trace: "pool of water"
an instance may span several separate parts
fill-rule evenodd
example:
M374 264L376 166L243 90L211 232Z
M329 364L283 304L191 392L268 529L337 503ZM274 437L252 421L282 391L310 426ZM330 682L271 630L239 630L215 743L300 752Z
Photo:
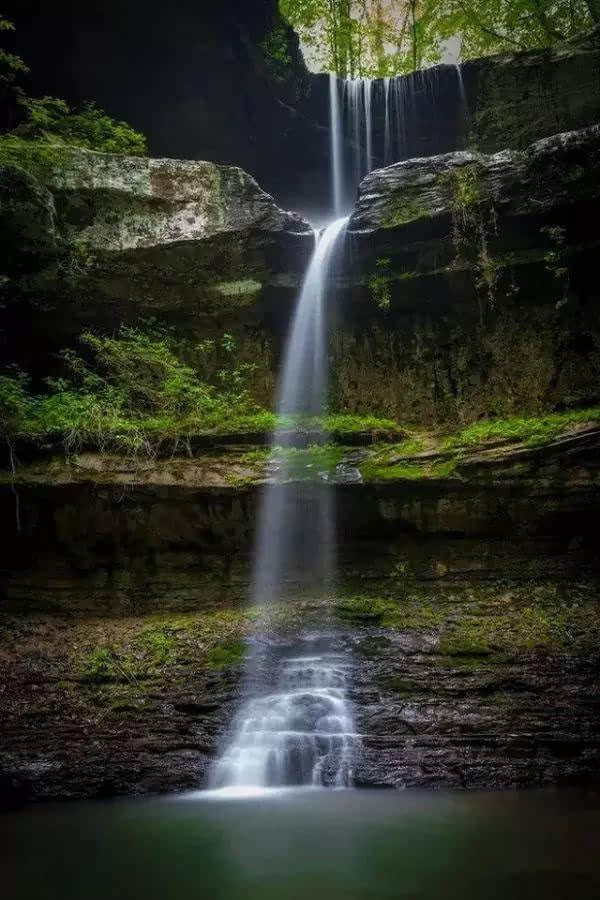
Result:
M215 900L347 900L468 898L514 900L546 900L600 897L600 792L534 791L494 793L448 793L372 791L332 791L305 789L250 793L246 796L209 792L155 798L41 805L0 816L1 889L4 900L108 900L208 898Z

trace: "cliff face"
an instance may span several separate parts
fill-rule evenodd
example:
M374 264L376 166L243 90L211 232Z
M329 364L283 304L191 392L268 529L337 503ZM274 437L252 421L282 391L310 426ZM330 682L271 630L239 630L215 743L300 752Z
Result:
M0 240L5 253L4 334L7 356L22 359L26 369L42 374L52 362L52 354L71 343L84 328L113 328L157 315L163 323L174 324L190 340L232 328L253 347L265 343L265 335L257 332L257 323L286 319L315 241L309 225L295 214L283 212L243 170L211 163L121 157L70 148L35 149L27 161L29 173L9 164L0 168Z
M522 151L505 151L490 155L464 152L407 161L372 173L364 180L349 230L352 248L338 302L344 316L336 334L334 369L340 407L380 409L405 421L471 420L486 415L508 415L572 402L586 403L596 398L600 336L594 263L599 239L593 209L598 193L599 128L595 127L547 138Z
M3 476L0 495L7 553L3 574L3 609L101 614L194 609L199 602L241 601L247 594L260 487L265 483L267 462L248 462L244 449L203 452L195 459L133 460L90 454L31 463ZM594 424L568 431L539 448L508 443L461 450L454 456L426 451L412 458L392 454L386 463L373 468L374 450L341 450L341 461L329 476L308 458L299 478L278 485L291 539L303 540L295 531L294 509L299 505L315 508L319 492L332 491L337 523L336 546L340 588L347 593L376 583L382 590L397 589L402 580L473 578L526 578L594 574L598 566L598 428ZM291 596L306 589L306 572L288 572L285 592ZM15 490L18 498L19 530L15 516Z
M222 0L218 5L176 2L149 17L141 0L125 4L109 0L99 9L69 4L42 11L34 0L12 0L4 13L18 22L16 47L31 66L34 93L49 93L78 103L93 97L115 117L124 119L148 135L152 155L205 160L244 168L285 207L306 213L330 213L328 78L306 72L296 37L277 14L277 0ZM468 62L461 67L462 89L454 66L439 66L398 80L398 93L403 103L404 158L436 155L469 147L488 153L506 148L519 149L556 132L582 128L597 121L600 93L598 37L592 34L586 41L557 49L496 56ZM383 85L374 85L374 150L381 165L384 127ZM282 66L269 50L275 45L285 61ZM111 46L110 66L106 65L106 46Z
M468 151L410 160L374 172L363 181L334 283L335 297L329 308L331 340L330 406L334 409L381 414L419 425L472 421L483 416L527 413L574 404L589 405L598 401L600 334L595 256L600 237L594 210L599 193L600 131L594 126L540 140L523 150L487 154ZM258 401L268 402L297 290L315 241L309 225L293 213L284 213L242 170L205 163L127 158L63 149L28 175L14 166L2 168L2 243L7 261L2 317L6 354L25 368L46 375L58 352L88 327L106 329L152 317L175 328L183 342L229 331L236 337L241 359L257 364Z

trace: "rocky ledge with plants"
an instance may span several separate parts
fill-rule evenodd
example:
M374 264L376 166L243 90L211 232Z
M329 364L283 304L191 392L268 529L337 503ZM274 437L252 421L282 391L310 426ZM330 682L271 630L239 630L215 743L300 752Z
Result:
M332 592L333 618L325 637L335 649L351 648L357 666L352 691L362 738L356 766L356 782L362 786L491 787L546 785L593 777L600 761L598 734L598 643L600 628L595 587L593 583L542 581L414 585L399 577L382 592ZM243 638L270 635L284 653L315 625L322 629L322 604L307 594L290 604L250 609L226 601L197 607L192 613L164 612L129 617L56 615L2 616L0 657L5 675L2 694L3 724L0 740L4 799L86 797L192 788L203 784L242 694Z

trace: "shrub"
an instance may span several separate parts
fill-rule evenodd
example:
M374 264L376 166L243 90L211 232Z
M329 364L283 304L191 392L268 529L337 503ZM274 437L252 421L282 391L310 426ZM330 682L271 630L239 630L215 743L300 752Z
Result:
M125 122L116 120L111 117L93 102L87 102L77 109L71 109L65 101L50 97L26 98L22 100L26 118L24 123L16 130L17 135L30 139L62 143L103 152L118 153L136 156L147 156L147 147L146 138Z
M30 396L26 376L17 371L0 377L0 433L9 441L19 438L34 440L61 439L68 451L90 446L100 450L155 453L162 442L169 442L173 448L194 434L224 430L240 430L254 417L260 423L272 426L272 415L257 407L246 386L251 364L238 365L235 358L236 348L233 338L226 333L217 344L222 363L212 383L203 380L195 369L180 360L176 354L172 338L166 332L122 327L114 336L102 336L86 331L80 339L87 358L71 350L62 353L65 370L64 378L48 379L49 392L42 396ZM214 351L214 342L203 342L203 352Z

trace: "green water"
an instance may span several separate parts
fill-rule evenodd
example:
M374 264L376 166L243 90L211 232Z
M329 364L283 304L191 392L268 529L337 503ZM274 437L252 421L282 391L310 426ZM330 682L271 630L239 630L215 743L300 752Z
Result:
M487 793L450 793L366 791L308 791L248 799L216 799L199 794L160 798L43 805L0 816L1 894L4 900L108 900L207 898L214 900L346 900L466 898L516 900L600 898L600 794L564 791Z

